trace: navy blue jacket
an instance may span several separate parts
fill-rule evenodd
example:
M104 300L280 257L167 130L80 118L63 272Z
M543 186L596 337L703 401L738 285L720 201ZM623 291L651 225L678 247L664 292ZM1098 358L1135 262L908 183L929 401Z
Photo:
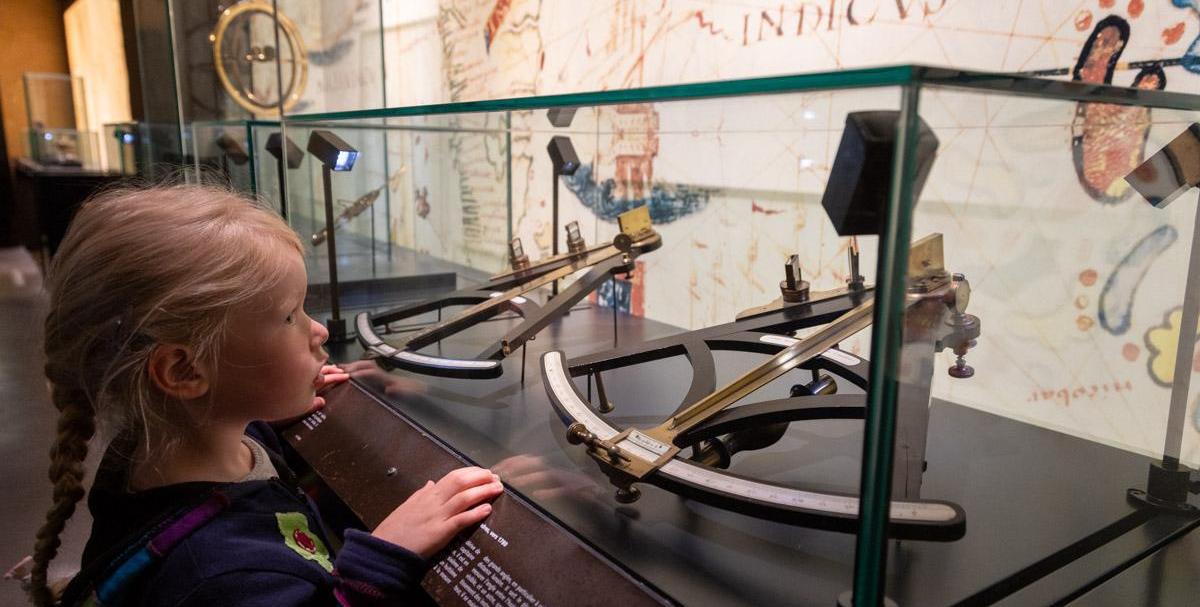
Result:
M280 454L282 446L274 432L264 424L252 424L247 433L265 446L281 478L237 483L192 482L161 487L135 493L127 493L127 466L120 465L113 448L105 457L87 501L95 522L83 556L83 572L101 578L112 573L98 573L137 543L145 544L146 530L219 492L228 498L220 512L173 547L130 583L126 600L132 604L174 606L227 605L248 606L341 605L387 605L428 601L419 584L429 564L416 554L358 530L347 530L340 550L334 555L315 507L299 487ZM66 592L64 604L72 604L88 592L87 575L80 575Z

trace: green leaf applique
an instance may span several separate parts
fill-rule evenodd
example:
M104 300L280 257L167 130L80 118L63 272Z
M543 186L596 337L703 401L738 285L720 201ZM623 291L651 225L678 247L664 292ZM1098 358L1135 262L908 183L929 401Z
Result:
M314 561L320 565L328 572L332 572L333 567L329 553L318 536L311 532L308 526L307 516L299 512L288 512L286 513L276 513L278 527L284 539L286 545L305 559Z

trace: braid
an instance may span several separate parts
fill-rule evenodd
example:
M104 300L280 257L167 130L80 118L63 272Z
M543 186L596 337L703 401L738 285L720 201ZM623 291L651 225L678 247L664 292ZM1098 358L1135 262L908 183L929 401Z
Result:
M147 363L157 343L176 343L194 348L197 361L215 361L230 308L252 300L277 277L288 252L303 253L299 238L279 217L225 189L182 185L105 191L84 203L76 213L53 260L45 283L51 299L44 327L45 372L59 416L48 475L53 485L53 500L42 527L37 531L29 596L37 606L55 605L54 591L47 584L47 568L61 546L60 535L85 493L83 485L89 442L99 425L112 437L143 430L148 444L151 431L165 444L191 430L191 412L160 396L147 375ZM259 246L243 246L250 241L265 243Z
M61 543L59 536L85 493L83 486L85 470L84 463L88 450L88 443L95 431L95 414L87 394L81 390L77 391L63 390L55 387L53 394L54 403L60 412L55 442L50 452L51 462L48 476L54 486L53 495L53 504L46 516L46 521L37 533L30 584L30 593L33 603L39 607L54 605L53 594L47 583L48 564L55 556Z

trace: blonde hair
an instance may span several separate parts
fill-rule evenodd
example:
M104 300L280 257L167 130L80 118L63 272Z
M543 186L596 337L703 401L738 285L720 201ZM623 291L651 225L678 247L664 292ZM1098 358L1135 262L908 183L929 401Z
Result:
M226 188L208 185L156 186L107 190L81 206L57 252L46 281L51 300L44 333L45 371L59 416L48 476L54 485L53 503L37 536L30 594L36 605L54 604L46 582L47 567L59 548L61 532L83 495L84 461L99 418L106 434L116 435L129 430L145 433L151 426L181 433L187 430L151 382L146 364L152 351L160 343L181 344L191 348L197 362L210 365L217 360L230 308L247 302L277 282L288 257L279 251L303 251L300 239L276 213Z

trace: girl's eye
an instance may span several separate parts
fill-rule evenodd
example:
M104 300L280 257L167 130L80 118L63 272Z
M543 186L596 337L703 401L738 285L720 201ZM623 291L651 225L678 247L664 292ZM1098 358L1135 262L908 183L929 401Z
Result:
M295 316L294 314L290 314L286 317L285 322L290 325L295 324Z

